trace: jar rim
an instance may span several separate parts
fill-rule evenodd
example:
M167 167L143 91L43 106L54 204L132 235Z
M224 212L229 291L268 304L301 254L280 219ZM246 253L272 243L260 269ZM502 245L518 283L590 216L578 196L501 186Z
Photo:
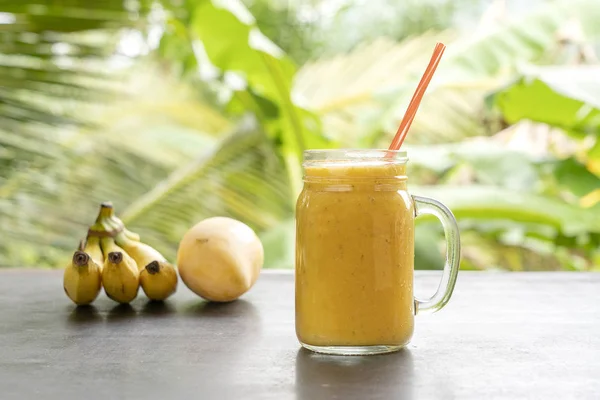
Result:
M398 164L399 163L405 163L409 160L406 151L382 149L351 149L316 149L306 150L303 152L304 162L327 161L334 162L370 162L374 161Z

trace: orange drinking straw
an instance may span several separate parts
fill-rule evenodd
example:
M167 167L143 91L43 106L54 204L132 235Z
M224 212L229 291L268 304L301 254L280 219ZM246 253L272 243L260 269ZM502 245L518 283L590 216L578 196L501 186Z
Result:
M394 138L388 150L399 150L405 138L415 116L423 96L428 86L439 63L446 46L441 43L437 43L430 61L422 77L410 102Z

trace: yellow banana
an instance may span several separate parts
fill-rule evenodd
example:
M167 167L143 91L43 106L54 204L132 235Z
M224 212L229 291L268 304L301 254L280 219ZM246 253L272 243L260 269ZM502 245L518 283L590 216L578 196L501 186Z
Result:
M105 221L110 227L114 231L122 231L127 238L133 241L140 241L140 237L138 234L128 230L125 226L123 222L119 218L115 216L113 207L111 202L105 202L101 204L101 209L100 214L105 217Z
M110 220L115 226L122 227L122 231L126 237L130 240L139 242L140 240L140 235L129 230L125 227L124 223L120 219L113 215Z
M137 265L134 259L132 259L124 249L117 245L114 238L110 237L101 237L100 241L102 252L104 255L104 265L106 265L109 253L114 252L119 252L123 253L123 258L125 258L127 262L134 265L138 269Z
M101 289L101 269L87 253L80 251L76 251L73 256L72 261L65 269L63 277L63 286L66 294L76 305L86 305L92 303L97 297Z
M102 270L104 262L104 259L100 244L100 238L96 236L89 236L86 240L85 247L84 245L83 251L89 255L95 263L99 266L100 270Z
M162 262L168 262L163 255L155 249L148 245L143 243L130 240L121 231L115 238L115 242L127 252L135 261L140 271L142 271L146 266L155 261Z
M139 273L135 264L126 254L120 251L112 251L107 253L107 256L102 274L102 281L105 292L110 299L120 303L129 303L136 298L139 290Z
M161 301L166 299L176 291L178 282L177 272L171 263L154 261L147 265L140 273L140 283L144 292L149 299L157 301Z

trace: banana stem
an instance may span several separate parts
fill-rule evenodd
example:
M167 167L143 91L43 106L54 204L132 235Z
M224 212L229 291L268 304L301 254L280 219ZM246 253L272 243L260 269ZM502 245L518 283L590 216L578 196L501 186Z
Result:
M73 256L73 264L77 265L78 266L84 266L88 264L90 258L88 254L82 251L76 251Z
M101 204L100 209L96 222L99 223L106 219L112 218L114 215L114 209L111 203L109 202L105 202Z
M111 222L114 217L114 208L110 202L105 202L100 205L100 210L94 225L89 228L88 232L88 236L107 237L113 237L120 232L124 228L121 226L114 226Z

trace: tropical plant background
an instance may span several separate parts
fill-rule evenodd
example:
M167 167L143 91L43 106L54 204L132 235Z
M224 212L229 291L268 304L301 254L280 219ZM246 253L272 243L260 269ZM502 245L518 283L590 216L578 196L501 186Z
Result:
M410 156L410 192L435 197L448 205L458 218L463 240L463 270L600 270L600 262L600 8L595 0L534 1L464 0L293 0L0 0L0 267L62 267L95 217L99 202L111 200L126 225L173 260L180 237L193 223L212 215L227 215L244 221L259 233L266 250L266 268L293 268L295 199L301 187L301 152L307 148L387 147L437 40L449 46L404 145ZM417 228L416 269L441 269L444 237L436 223L420 219Z

